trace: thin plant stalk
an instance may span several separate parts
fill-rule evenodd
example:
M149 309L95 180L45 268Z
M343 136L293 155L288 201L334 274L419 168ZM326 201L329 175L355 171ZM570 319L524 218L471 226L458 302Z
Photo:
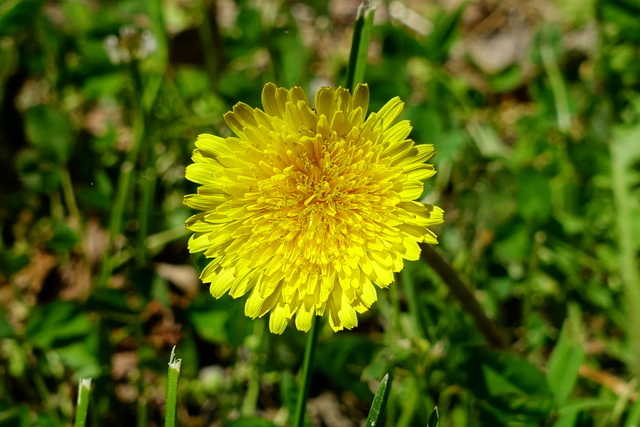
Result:
M78 395L76 413L74 427L84 427L86 424L89 402L89 397L91 386L91 378L82 378L79 383L78 390Z
M569 131L571 126L571 114L569 104L569 98L566 86L561 72L555 57L548 32L544 32L546 36L541 45L540 52L544 68L547 73L554 98L556 109L557 120L558 128L565 133Z
M314 316L311 329L308 335L305 350L302 369L302 376L299 390L293 427L302 427L304 424L304 419L306 412L306 405L311 379L311 375L319 330L319 316Z
M168 371L165 413L165 427L176 427L177 390L178 382L181 366L182 359L176 359L175 356L175 346L174 346L171 353Z
M148 224L155 187L155 181L156 175L153 169L155 162L153 148L147 138L147 115L143 106L144 89L138 61L133 61L129 67L129 71L133 84L134 106L137 115L138 139L138 144L141 156L139 160L140 164L141 180L139 184L142 194L142 198L138 213L138 230L136 254L136 259L138 266L142 266L146 262L147 254L147 250L146 241L148 233Z
M376 5L376 0L363 0L358 9L357 18L354 26L354 30L348 66L345 86L351 90L353 90L357 84L364 80L364 75L367 59L370 37Z
M497 326L487 315L480 304L471 291L459 277L453 267L449 264L432 248L424 243L421 247L421 259L431 266L432 269L438 274L454 296L458 299L463 307L474 319L478 328L492 347L500 349L504 349L508 347L504 334Z
M615 218L617 222L620 274L622 280L627 313L626 323L631 353L630 362L630 368L635 376L640 375L640 312L638 308L640 301L640 289L638 285L640 281L640 275L637 258L637 243L634 239L633 226L637 218L637 214L634 210L632 202L633 198L631 188L631 175L632 165L640 158L640 154L633 155L629 153L638 153L636 148L640 130L636 127L630 130L617 129L613 136L613 140L610 146L611 157L612 187L615 206Z
M130 193L135 165L139 150L142 130L140 126L136 126L137 128L135 133L134 142L121 166L116 192L115 199L111 213L108 230L109 230L109 249L105 256L102 266L99 281L99 285L105 285L112 272L113 266L113 247L116 239L122 228L123 216L126 203Z

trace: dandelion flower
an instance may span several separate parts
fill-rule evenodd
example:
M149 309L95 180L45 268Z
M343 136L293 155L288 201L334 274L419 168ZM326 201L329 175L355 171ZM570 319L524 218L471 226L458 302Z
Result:
M358 85L352 95L347 89L322 87L316 94L314 111L301 87L286 89L267 82L262 93L263 110L239 103L223 117L235 136L224 138L207 134L198 136L191 163L186 170L187 179L201 185L196 194L186 195L184 203L200 212L186 221L187 227L194 232L189 242L190 253L201 252L213 260L201 271L201 281L210 284L210 292L216 299L228 293L234 298L248 294L244 312L250 319L270 314L269 326L273 333L281 334L294 317L297 330L309 331L314 315L327 315L331 328L336 331L357 326L357 313L364 313L377 299L376 287L387 288L406 260L418 260L420 253L419 242L437 244L436 236L427 227L444 222L441 208L416 201L424 191L422 181L436 174L433 166L423 163L435 154L433 145L416 145L408 136L412 128L408 121L395 122L403 108L403 102L397 97L366 117L369 100L368 85Z

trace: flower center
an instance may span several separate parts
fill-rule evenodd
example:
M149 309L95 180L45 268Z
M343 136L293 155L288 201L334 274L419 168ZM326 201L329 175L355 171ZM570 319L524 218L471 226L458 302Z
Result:
M289 248L301 255L304 261L317 265L323 265L344 259L362 251L362 245L376 236L380 229L380 222L390 222L400 198L394 190L394 179L400 172L398 168L389 167L385 161L377 159L371 143L341 138L326 141L310 139L273 155L259 165L264 175L259 176L258 193L249 210L263 211L254 221L254 233L259 232L272 242L277 240L296 243ZM299 258L291 253L293 259Z

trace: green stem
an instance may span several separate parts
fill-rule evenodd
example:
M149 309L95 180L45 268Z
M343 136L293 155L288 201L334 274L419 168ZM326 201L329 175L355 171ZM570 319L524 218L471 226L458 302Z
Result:
M174 346L171 353L168 371L166 400L165 415L165 427L175 427L176 425L177 390L178 381L180 372L182 359L176 359L175 356L175 346Z
M84 427L86 423L89 401L89 395L91 387L91 378L84 378L80 380L78 390L78 396L76 414L74 427Z
M637 214L633 204L632 183L630 177L634 162L640 159L640 153L635 149L640 133L640 128L636 127L626 129L619 127L613 132L613 140L610 145L611 159L612 187L615 206L615 217L617 225L619 254L618 258L621 280L622 278L627 314L628 338L631 349L630 366L631 370L636 376L640 375L640 312L638 308L640 301L640 276L637 260L637 243L634 239L634 224L637 220Z
M153 148L146 137L147 125L147 115L143 107L144 89L138 61L135 61L130 64L129 70L134 89L133 93L134 105L136 112L136 121L137 135L138 139L137 144L141 151L140 162L141 180L139 185L142 191L142 198L138 214L138 228L136 257L137 265L142 266L146 262L147 252L146 240L148 233L148 223L155 187L155 179L156 175L154 169L155 161Z
M198 29L204 48L205 66L209 79L211 90L215 90L217 86L218 64L215 52L221 50L216 46L215 39L215 32L214 23L211 18L210 7L215 7L215 2L213 3L201 0L200 5L202 16L202 22Z
M113 245L116 238L121 231L124 212L127 199L130 194L134 172L140 149L143 143L145 132L145 119L143 110L141 104L143 90L141 77L139 71L137 62L135 61L129 65L129 73L132 81L133 91L132 101L134 105L134 113L136 116L133 122L134 134L133 144L122 163L113 207L109 224L109 235L110 239L109 250L106 255L102 265L99 281L99 285L104 285L113 271ZM146 228L146 219L143 219L141 226ZM137 259L143 259L144 249ZM146 170L146 162L143 162L142 171ZM146 241L146 236L141 240L138 241Z
M570 130L571 124L571 116L569 104L569 99L565 83L562 76L562 73L557 63L550 41L546 40L541 44L540 52L544 68L549 78L549 81L554 97L558 127L562 133ZM547 35L546 39L550 38L547 33L542 33Z
M69 173L67 169L63 169L61 176L61 182L63 197L67 206L70 215L75 222L74 227L79 228L81 225L81 215L76 202L73 187Z
M460 302L462 306L474 319L478 328L492 347L501 349L505 349L508 347L504 336L495 323L487 316L482 307L473 294L459 277L453 267L449 264L432 248L426 244L422 244L421 259L431 266L449 288L451 292Z
M311 375L313 364L316 345L319 332L319 316L314 316L314 318L310 332L308 333L303 362L301 383L298 394L295 417L293 425L295 427L302 427L304 424L304 419L306 412L306 405L311 379Z
M142 197L139 215L138 248L136 255L138 265L142 266L146 261L148 249L147 242L149 217L153 203L156 184L156 172L154 168L155 160L153 155L146 159L148 160L148 166L142 176Z
M364 78L364 73L367 61L368 49L376 4L375 0L363 0L358 9L357 18L354 25L354 29L345 86L352 91L357 83L363 82Z

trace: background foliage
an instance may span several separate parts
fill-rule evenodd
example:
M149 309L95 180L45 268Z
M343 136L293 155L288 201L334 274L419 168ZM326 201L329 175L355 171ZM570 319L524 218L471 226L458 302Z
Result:
M302 86L310 92L321 85L343 83L357 1L108 0L4 0L0 12L0 426L58 426L71 421L78 378L93 377L89 425L159 425L162 421L166 363L173 344L183 360L178 415L182 426L284 426L293 408L305 337L290 327L281 337L268 334L264 322L245 319L241 301L212 299L196 277L204 259L187 254L184 221L190 214L181 197L196 187L183 178L197 133L229 134L221 116L239 99L257 107L263 82ZM640 3L634 0L431 1L379 2L365 77L371 88L373 110L397 94L407 102L404 117L412 120L414 140L437 145L436 178L427 183L426 199L445 208L447 223L438 230L441 256L448 259L507 337L509 349L491 349L446 286L424 262L410 263L353 332L321 331L309 408L313 425L351 426L363 423L378 383L387 371L394 374L385 418L387 426L425 426L434 406L439 406L440 426L634 426L640 421L637 377L640 373L640 285L637 261L640 244ZM143 33L152 50L139 50L140 60L115 62L124 52L135 53Z

